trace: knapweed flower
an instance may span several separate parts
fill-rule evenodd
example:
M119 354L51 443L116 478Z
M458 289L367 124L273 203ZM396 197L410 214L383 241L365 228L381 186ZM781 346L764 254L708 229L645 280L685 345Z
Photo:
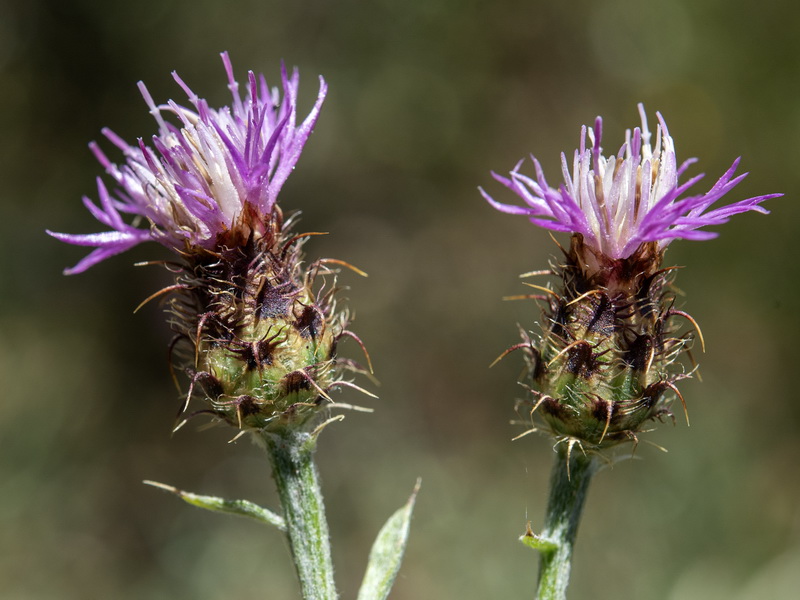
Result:
M241 428L262 429L276 423L301 422L312 416L334 386L352 385L336 378L340 366L354 364L335 359L336 342L344 335L356 337L345 329L346 315L335 310L332 287L319 294L314 280L333 273L328 264L347 264L329 259L303 265L301 245L310 234L294 235L277 202L278 193L295 166L317 120L327 89L322 77L316 103L302 124L295 121L299 74L282 71L282 93L268 86L264 76L249 72L245 98L241 97L228 54L221 54L232 98L231 105L214 110L176 74L172 76L188 97L188 107L172 101L157 106L143 83L138 86L159 128L150 145L141 139L131 146L107 128L102 132L123 153L124 163L115 165L94 142L90 148L117 186L113 193L98 179L99 206L85 197L84 204L94 217L111 230L94 234L47 233L64 242L96 248L67 273L79 273L107 258L148 240L158 241L181 257L175 284L158 293L172 293L169 304L179 354L185 355L191 382L186 403L202 388L210 406L207 411Z
M125 162L121 167L111 162L96 143L89 144L91 149L108 174L120 188L113 197L98 177L99 207L85 196L84 203L93 216L113 231L85 235L47 232L64 242L97 248L65 274L80 273L99 262L145 241L155 240L178 252L241 245L252 233L255 239L264 235L273 216L278 193L292 171L315 124L327 90L324 80L320 77L320 91L313 109L302 124L296 126L296 106L299 78L297 70L290 78L284 69L282 73L283 101L277 89L269 88L264 77L249 73L247 95L243 101L227 52L222 57L232 98L232 106L214 110L191 90L175 72L172 76L186 94L192 109L172 101L160 106L155 104L143 82L138 86L159 128L149 148L141 138L131 146L107 128L102 132L123 154ZM126 224L121 215L134 215L139 226ZM163 113L175 115L180 125L165 121Z
M527 216L535 226L573 234L563 263L552 270L562 279L560 292L541 287L548 305L545 330L538 344L528 338L513 348L524 348L529 359L534 409L540 409L552 432L559 438L596 448L635 438L645 420L669 415L670 393L680 396L675 383L689 375L676 359L690 349L693 333L679 334L678 317L697 325L688 314L676 308L668 279L672 270L660 268L665 249L673 239L707 240L717 234L700 228L725 223L732 215L748 211L768 212L759 204L780 194L768 194L713 207L747 175L734 176L739 158L705 194L688 194L703 175L679 181L695 158L678 165L674 142L660 113L654 146L643 107L640 103L641 127L628 132L617 154L604 157L601 146L602 120L598 117L593 128L582 127L579 149L575 151L571 173L565 154L561 155L563 182L557 189L548 184L540 163L533 157L535 179L521 173L521 160L507 178L493 173L493 177L524 200L524 206L499 203L481 188L482 195L495 208L506 213Z

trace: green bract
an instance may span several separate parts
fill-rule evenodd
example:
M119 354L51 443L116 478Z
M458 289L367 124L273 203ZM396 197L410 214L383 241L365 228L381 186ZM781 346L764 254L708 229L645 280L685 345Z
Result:
M173 322L190 362L188 369L192 382L186 404L194 397L204 394L207 407L194 413L210 413L243 430L261 430L290 424L299 425L308 420L328 398L328 389L346 383L336 379L340 373L335 356L336 341L345 333L346 314L335 312L333 297L334 287L325 288L324 283L333 284L333 273L322 261L305 266L301 262L301 244L307 236L287 234L280 212L276 211L263 236L252 235L229 246L223 241L215 252L194 247L184 255L187 265L177 278L177 287L182 291L171 299ZM329 281L320 283L326 274Z
M564 285L559 293L550 291L545 318L545 330L538 344L528 340L523 345L529 357L533 410L538 410L555 436L580 442L585 449L608 447L623 441L636 441L643 424L650 419L671 416L669 401L678 392L674 382L688 376L678 357L690 349L693 333L679 334L677 317L692 318L673 308L674 296L668 283L670 269L661 269L663 251L654 243L643 244L633 255L624 259L610 259L584 244L581 234L576 234L559 270Z

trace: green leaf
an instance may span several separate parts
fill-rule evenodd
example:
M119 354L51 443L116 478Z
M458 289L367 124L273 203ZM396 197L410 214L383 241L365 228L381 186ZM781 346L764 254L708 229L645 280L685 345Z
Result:
M216 512L248 517L267 524L273 525L282 531L286 530L285 520L280 516L273 512L247 500L227 500L222 498L195 494L162 483L146 480L143 483L172 493L191 505Z
M525 533L519 539L523 544L542 553L552 553L558 548L557 544L538 535L533 532L530 525L530 522L528 522Z
M421 480L418 480L416 485L408 502L390 517L379 533L371 549L367 569L358 596L358 600L384 600L388 596L399 569L407 543L411 517Z

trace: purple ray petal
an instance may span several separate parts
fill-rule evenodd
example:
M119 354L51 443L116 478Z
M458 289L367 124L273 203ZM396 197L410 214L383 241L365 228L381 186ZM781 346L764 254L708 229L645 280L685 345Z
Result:
M99 204L84 198L85 206L97 221L113 230L94 234L50 234L63 242L97 248L68 272L79 273L102 260L144 241L156 241L181 252L186 241L210 249L216 244L218 235L237 227L245 227L245 233L263 230L263 223L246 222L249 218L269 223L280 190L294 168L314 127L327 91L327 85L321 77L316 103L301 124L296 125L296 109L300 75L296 69L288 76L285 66L281 67L282 101L278 89L270 90L263 75L249 73L245 98L241 96L228 53L221 53L231 98L231 106L213 109L175 72L172 78L189 100L185 106L173 101L157 104L144 84L140 82L138 88L159 129L148 147L141 138L130 145L108 128L102 130L105 137L122 152L124 160L118 167L93 141L90 149L106 172L119 186L112 193L98 180ZM152 226L142 230L124 222L123 215L146 216ZM243 210L248 202L253 210Z
M558 189L548 186L540 162L532 156L535 179L520 173L521 161L510 171L510 179L491 173L496 180L514 192L528 207L509 205L497 201L480 187L480 193L494 208L507 214L526 215L533 224L550 230L579 233L597 250L614 259L629 257L642 242L659 242L663 248L674 239L706 240L716 237L716 233L698 229L724 223L733 215L750 211L766 213L761 203L780 194L758 196L710 209L713 205L740 183L747 174L734 175L741 159L737 159L705 194L684 196L703 176L697 175L682 183L678 180L697 159L687 159L678 166L672 140L663 117L657 112L656 146L652 146L643 105L639 104L641 126L626 134L626 141L615 156L603 158L601 144L603 120L598 117L592 129L582 126L579 149L574 153L573 172L569 171L565 153L561 153L561 169L564 182Z

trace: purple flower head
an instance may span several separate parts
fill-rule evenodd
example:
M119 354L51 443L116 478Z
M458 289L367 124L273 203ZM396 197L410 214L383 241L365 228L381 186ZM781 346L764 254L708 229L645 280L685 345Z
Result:
M93 234L48 233L63 242L96 248L65 274L80 273L99 262L145 241L154 240L177 251L193 247L211 249L228 239L246 239L251 234L259 237L269 227L279 191L293 169L314 126L328 87L320 76L319 98L302 124L296 125L296 106L299 76L296 69L290 77L282 67L283 99L276 88L269 88L263 75L249 72L245 99L241 97L228 54L221 53L232 98L231 105L214 110L191 90L175 72L172 76L188 97L189 108L172 101L157 106L141 81L139 88L159 128L150 147L141 139L131 146L107 128L103 134L122 151L125 161L122 165L112 163L95 142L90 145L91 150L119 187L113 195L98 178L99 206L84 196L83 203L95 218L112 230ZM122 214L133 215L133 225L124 222ZM176 125L165 120L164 114L173 115Z
M521 197L527 206L506 205L496 201L479 187L481 194L495 208L508 214L527 215L532 223L551 230L582 234L586 244L609 258L623 259L631 256L643 242L657 242L662 249L676 238L703 240L716 237L716 233L698 230L703 227L727 222L732 215L750 210L768 213L759 203L782 194L762 195L711 209L712 205L740 182L747 174L734 175L740 159L736 160L707 193L688 196L683 195L702 178L702 173L679 184L679 179L696 159L689 159L678 167L673 140L661 115L657 113L658 123L654 148L643 105L638 104L642 127L627 131L625 141L616 155L604 156L601 149L602 119L598 117L593 128L582 127L580 147L575 151L571 175L565 154L561 154L564 182L556 189L548 185L539 161L534 156L535 179L520 173L521 160L507 178L492 172L493 177Z

